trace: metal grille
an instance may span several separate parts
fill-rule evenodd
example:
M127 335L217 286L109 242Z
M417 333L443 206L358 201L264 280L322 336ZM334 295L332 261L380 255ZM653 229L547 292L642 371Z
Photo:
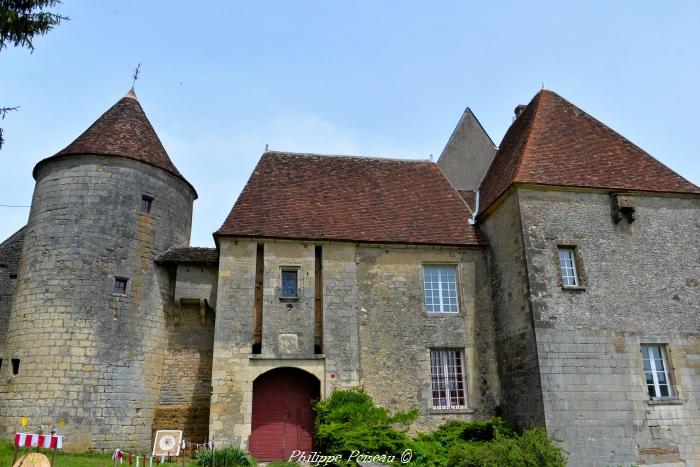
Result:
M433 408L442 410L457 409L462 409L466 408L466 393L462 350L458 349L432 349L430 352Z

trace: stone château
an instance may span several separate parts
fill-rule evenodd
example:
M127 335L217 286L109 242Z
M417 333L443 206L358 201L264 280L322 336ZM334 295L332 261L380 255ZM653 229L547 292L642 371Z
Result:
M186 440L244 447L260 460L283 459L295 449L311 451L314 413L309 402L339 388L362 386L380 404L392 410L418 409L420 416L412 430L429 430L448 420L471 420L499 415L520 426L542 426L563 442L572 465L645 464L700 465L700 189L603 124L552 91L540 90L528 105L516 107L516 118L497 147L467 108L438 161L265 152L227 218L214 234L215 249L189 246L195 189L172 163L132 90L68 146L34 167L36 184L27 225L0 245L0 431L5 438L20 430L19 418L28 417L31 427L60 425L68 449L149 450L154 429L183 429Z

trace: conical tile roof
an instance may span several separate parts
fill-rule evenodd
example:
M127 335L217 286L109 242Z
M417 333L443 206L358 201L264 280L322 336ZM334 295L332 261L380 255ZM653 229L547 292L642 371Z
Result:
M552 91L541 90L532 100L513 123L502 140L500 147L481 185L482 208L488 208L512 183L521 183L620 190L700 194L700 188L685 179L622 136Z
M33 171L35 176L39 166L48 160L61 156L90 154L116 156L137 160L162 169L181 179L194 189L173 164L137 99L132 88L127 95L122 98L93 123L88 129L64 149L53 156L39 162Z

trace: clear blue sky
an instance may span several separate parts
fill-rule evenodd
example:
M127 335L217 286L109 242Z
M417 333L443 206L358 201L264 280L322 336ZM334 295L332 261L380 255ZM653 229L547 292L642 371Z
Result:
M138 97L176 166L198 190L200 197L195 203L192 245L212 245L211 233L221 225L267 143L276 150L425 158L439 155L465 107L470 107L497 144L510 124L515 105L529 102L542 83L621 133L694 183L700 184L697 135L700 116L700 2L641 1L501 1L497 2L383 1L112 1L65 0L58 10L72 19L35 42L36 52L10 48L0 52L0 104L22 106L2 122L7 141L0 153L0 204L29 205L34 183L30 173L35 163L66 146L130 89L132 69L141 61L143 74L136 87ZM0 237L7 237L26 222L29 209L0 207Z

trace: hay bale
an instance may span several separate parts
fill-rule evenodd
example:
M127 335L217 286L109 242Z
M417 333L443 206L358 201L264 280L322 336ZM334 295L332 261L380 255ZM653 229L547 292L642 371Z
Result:
M48 458L44 455L39 453L30 453L26 455L21 457L12 467L50 467L50 462Z

